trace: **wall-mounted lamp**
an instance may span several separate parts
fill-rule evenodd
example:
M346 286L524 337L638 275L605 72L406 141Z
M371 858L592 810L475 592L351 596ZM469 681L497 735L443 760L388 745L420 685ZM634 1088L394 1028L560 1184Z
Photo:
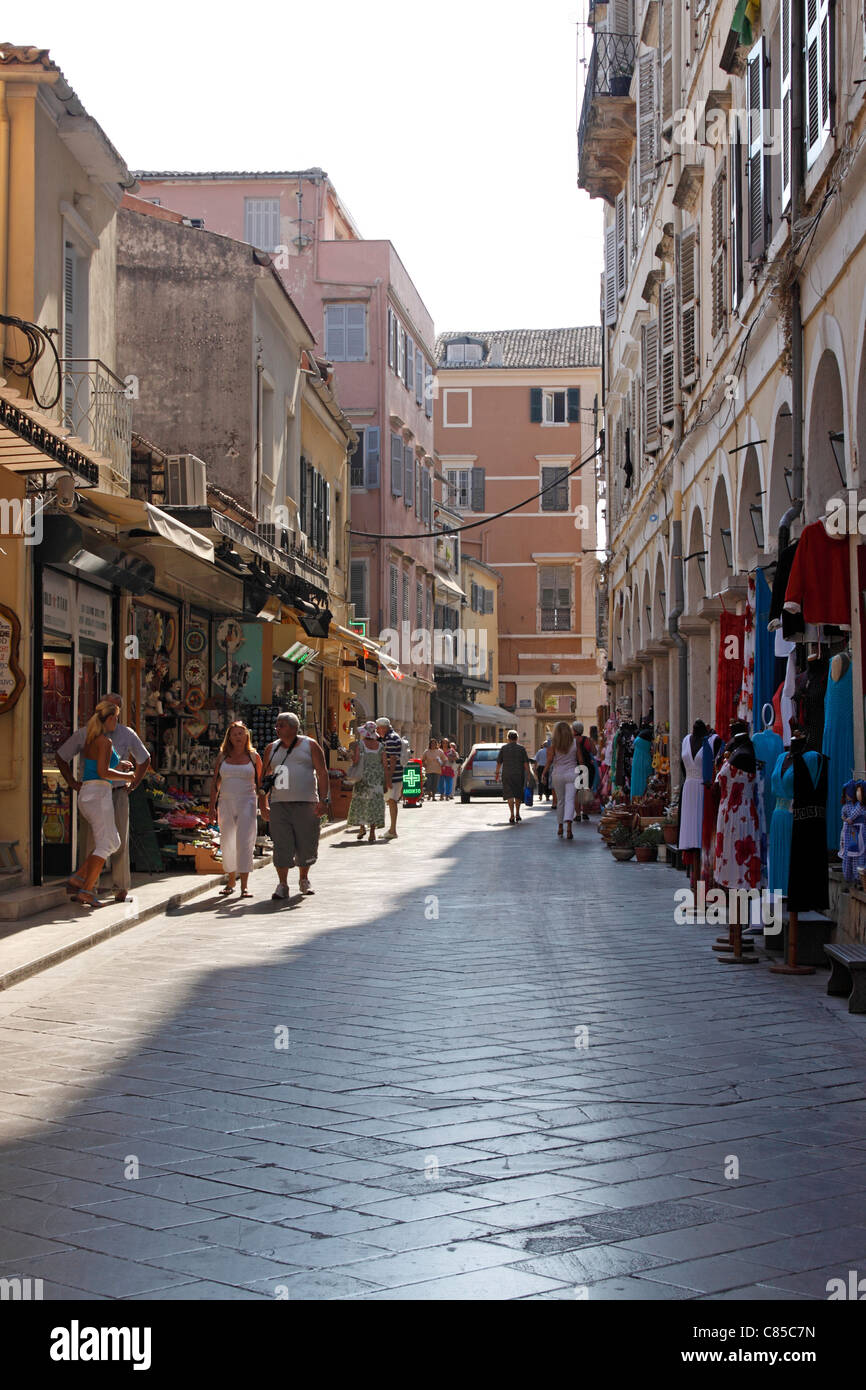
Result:
M765 542L765 535L762 506L758 503L754 503L749 505L749 513L757 545L759 550L763 550Z
M720 528L720 536L726 560L727 567L730 571L733 567L732 536L731 528Z
M846 486L846 478L844 464L844 443L845 437L843 432L828 431L834 458L843 488Z
M793 475L793 470L787 467L784 471L785 482L790 502L794 501L791 483L791 479Z
M705 559L706 553L704 549L684 557L684 565L694 558L696 562L704 591L706 594L706 563Z
M658 592L659 605L662 618L664 620L666 607L665 603L666 597L666 591L662 590Z

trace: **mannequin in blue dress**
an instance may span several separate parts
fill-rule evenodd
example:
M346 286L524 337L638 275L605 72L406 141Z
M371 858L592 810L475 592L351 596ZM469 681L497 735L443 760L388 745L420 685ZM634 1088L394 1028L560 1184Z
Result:
M783 752L777 760L772 773L772 790L776 800L770 831L768 886L770 892L779 891L783 896L787 896L791 854L791 841L793 826L794 771L788 753ZM811 750L805 753L804 761L814 784L818 781L822 764L822 755L815 751ZM805 739L801 730L792 729L791 753L805 746Z
M766 842L762 847L762 857L766 878L771 823L776 800L776 796L773 790L773 772L780 757L784 750L782 738L773 729L775 714L772 704L766 702L761 712L763 728L753 736L752 742L759 764L758 773L760 787L763 795L764 817L764 825L766 829Z
M832 657L825 696L822 751L828 758L827 845L831 851L837 851L842 823L843 788L853 775L854 753L853 726L853 677L850 653L842 652Z

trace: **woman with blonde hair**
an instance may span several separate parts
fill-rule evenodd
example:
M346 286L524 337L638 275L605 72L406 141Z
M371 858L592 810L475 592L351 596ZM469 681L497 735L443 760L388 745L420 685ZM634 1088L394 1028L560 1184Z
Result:
M111 784L119 782L131 783L135 776L130 763L120 761L112 743L111 735L116 729L120 711L119 706L108 700L101 700L86 727L83 752L84 768L78 799L79 809L91 827L93 848L78 872L68 880L73 900L91 908L98 906L96 886L105 861L120 848L121 840L115 823Z
M574 815L575 793L575 779L577 763L577 752L573 730L566 721L558 721L554 727L546 767L547 778L556 795L557 836L563 838L563 821L567 827L566 839L573 840L572 822Z
M210 803L210 815L218 817L223 868L229 880L219 895L227 897L233 894L239 875L242 899L254 896L248 890L248 877L252 870L257 826L257 799L261 785L262 765L259 755L252 746L250 732L242 720L234 720L228 727L221 745L213 776Z

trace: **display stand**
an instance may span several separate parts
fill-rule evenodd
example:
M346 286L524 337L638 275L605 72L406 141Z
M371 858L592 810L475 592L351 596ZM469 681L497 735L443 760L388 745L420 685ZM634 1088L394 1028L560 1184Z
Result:
M798 964L797 953L798 915L796 911L789 911L788 945L788 961L770 966L770 972L788 975L811 975L815 973L815 967Z

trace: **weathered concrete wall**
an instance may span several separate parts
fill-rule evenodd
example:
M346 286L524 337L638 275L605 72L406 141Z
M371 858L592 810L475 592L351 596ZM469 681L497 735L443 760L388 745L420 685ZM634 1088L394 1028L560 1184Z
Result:
M207 462L209 482L226 489L247 506L252 506L255 456L253 305L254 281L258 272L252 249L221 236L121 209L117 217L118 238L117 253L118 362L120 375L136 374L141 395L135 406L135 429L170 453L191 452Z

